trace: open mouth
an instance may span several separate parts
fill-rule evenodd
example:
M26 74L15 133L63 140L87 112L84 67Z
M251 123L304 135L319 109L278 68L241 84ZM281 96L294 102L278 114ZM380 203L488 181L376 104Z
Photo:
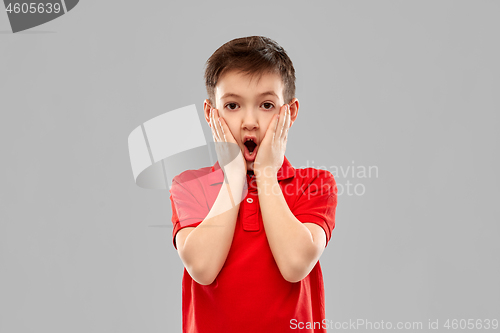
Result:
M243 144L248 148L248 150L250 155L252 155L257 145L253 140L254 139L250 139L248 140Z

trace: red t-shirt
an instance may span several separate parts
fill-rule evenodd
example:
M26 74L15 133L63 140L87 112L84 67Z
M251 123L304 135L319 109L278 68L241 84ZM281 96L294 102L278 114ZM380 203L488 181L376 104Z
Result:
M325 315L325 302L323 278L319 260L305 279L295 283L288 282L282 276L274 259L267 240L260 211L255 176L247 175L248 193L240 205L232 243L225 263L213 283L209 285L201 285L193 280L185 268L182 283L182 324L184 333L259 332L326 332ZM277 175L282 192L290 210L299 221L316 223L325 230L328 243L335 225L335 213L337 202L336 187L333 175L328 171L314 168L294 169L286 157ZM175 235L183 227L196 227L208 214L216 199L223 182L223 173L217 161L214 166L193 170L188 170L174 177L170 191L170 199L172 204L173 242L176 248ZM298 329L309 326L315 329Z

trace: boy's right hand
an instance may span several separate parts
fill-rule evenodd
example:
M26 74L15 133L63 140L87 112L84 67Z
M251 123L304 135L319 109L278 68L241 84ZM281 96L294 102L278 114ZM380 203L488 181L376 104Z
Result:
M227 124L223 118L219 117L219 113L217 109L212 108L210 111L210 124L214 141L219 164L227 178L228 173L231 176L246 176L247 170L247 165L240 148L230 130Z

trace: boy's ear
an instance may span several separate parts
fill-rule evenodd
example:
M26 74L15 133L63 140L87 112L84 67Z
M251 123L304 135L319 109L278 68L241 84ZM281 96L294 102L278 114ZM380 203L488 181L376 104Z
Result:
M299 102L297 98L293 98L291 102L289 103L290 109L290 128L297 118L299 109Z
M210 127L210 112L212 109L212 107L209 100L207 99L205 99L203 109L204 107L204 115L206 120Z

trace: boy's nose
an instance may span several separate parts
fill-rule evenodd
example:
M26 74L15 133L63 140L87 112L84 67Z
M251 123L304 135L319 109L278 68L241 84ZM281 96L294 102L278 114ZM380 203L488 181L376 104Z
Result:
M258 124L257 113L253 110L246 110L243 112L242 127L248 130L252 130L258 128Z

